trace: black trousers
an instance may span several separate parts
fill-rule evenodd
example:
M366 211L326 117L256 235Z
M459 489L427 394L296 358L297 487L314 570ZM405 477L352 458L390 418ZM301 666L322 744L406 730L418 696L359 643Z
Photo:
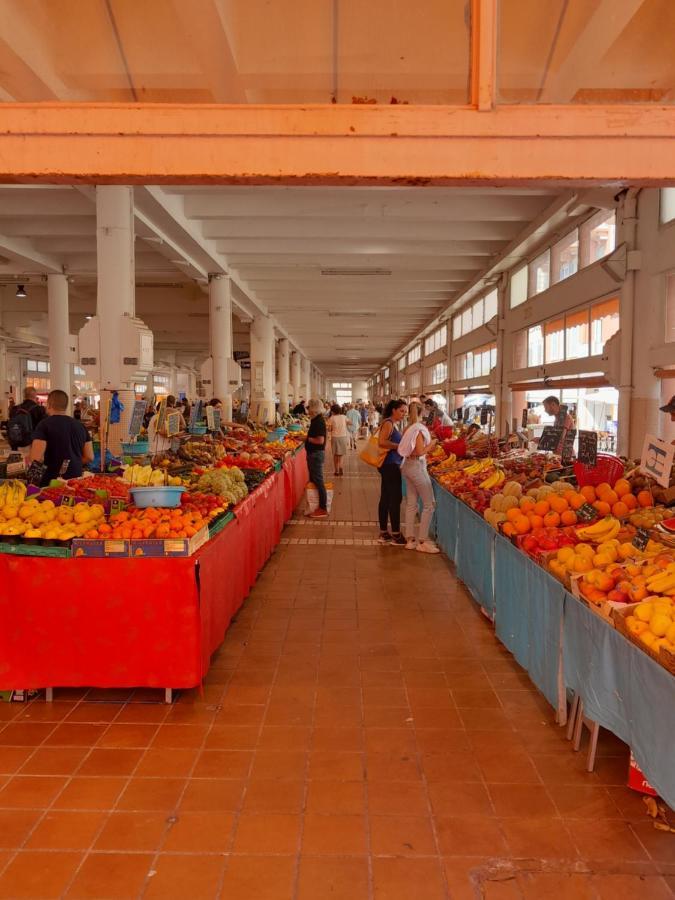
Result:
M392 533L398 533L400 529L400 511L402 499L402 482L400 466L393 463L384 463L379 469L381 480L381 492L378 510L380 531L387 531L387 523L389 518Z

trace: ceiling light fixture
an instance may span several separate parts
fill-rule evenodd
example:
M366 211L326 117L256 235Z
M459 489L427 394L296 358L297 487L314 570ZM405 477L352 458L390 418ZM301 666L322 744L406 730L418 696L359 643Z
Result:
M18 299L22 299L27 297L27 294L23 284L19 284L16 291L15 297Z

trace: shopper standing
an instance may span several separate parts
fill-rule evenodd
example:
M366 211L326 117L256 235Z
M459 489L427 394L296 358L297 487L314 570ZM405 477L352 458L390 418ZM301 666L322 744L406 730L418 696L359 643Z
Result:
M433 554L440 552L437 546L429 540L429 529L435 506L432 483L427 470L426 455L437 443L436 439L432 439L428 429L422 420L423 408L421 403L414 401L409 406L409 424L404 433L397 452L404 459L400 470L406 485L406 499L405 514L407 549ZM417 536L415 536L415 520L421 498L422 508Z
M368 410L368 424L371 434L374 434L378 426L380 417L376 407L371 403Z
M343 414L342 409L338 404L333 404L327 424L327 429L331 439L331 448L333 456L335 476L343 476L342 459L347 451L349 434L347 417Z
M305 444L310 481L316 486L319 496L319 507L309 514L309 518L324 518L328 517L327 506L327 496L324 479L325 446L327 433L326 422L323 415L323 405L320 400L309 400L308 409L311 420Z
M349 403L346 414L348 422L348 427L350 442L350 449L357 450L357 437L361 423L361 416L359 411L353 403Z
M380 533L378 543L406 547L406 541L400 531L400 516L402 496L401 465L403 461L397 450L403 434L398 427L407 414L407 403L403 400L391 400L384 409L384 418L379 431L378 440L379 448L389 451L379 469L381 480L381 492L378 510ZM391 525L391 532L388 531L388 521Z
M47 415L46 411L37 401L37 393L34 387L25 387L24 392L24 399L22 403L14 406L10 410L7 429L8 441L12 450L18 450L27 458L31 448L32 435L38 425Z
M51 480L60 477L67 479L80 477L83 472L83 463L92 461L94 457L92 440L83 424L68 415L68 396L64 391L54 390L49 393L47 400L47 414L38 425L34 433L30 449L30 462L44 463L45 471L42 480L42 486L48 485Z

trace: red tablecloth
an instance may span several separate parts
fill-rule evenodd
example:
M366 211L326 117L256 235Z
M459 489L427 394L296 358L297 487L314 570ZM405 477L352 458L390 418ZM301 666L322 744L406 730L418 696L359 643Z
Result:
M195 687L208 671L210 656L222 641L229 624L279 540L283 525L302 495L307 478L305 454L301 450L238 507L236 519L192 557L183 559L56 559L0 555L0 690L68 686L121 687Z

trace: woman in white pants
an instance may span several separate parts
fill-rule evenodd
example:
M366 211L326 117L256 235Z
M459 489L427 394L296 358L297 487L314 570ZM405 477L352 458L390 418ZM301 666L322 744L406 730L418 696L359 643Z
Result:
M400 442L398 452L404 458L401 471L406 487L405 521L406 525L406 549L433 554L440 552L438 548L429 538L429 529L435 506L433 490L426 463L426 454L437 444L436 439L432 439L428 429L422 420L423 408L419 402L413 401L409 406L409 423ZM418 508L419 499L422 499L422 509L417 536L415 536L415 518Z

